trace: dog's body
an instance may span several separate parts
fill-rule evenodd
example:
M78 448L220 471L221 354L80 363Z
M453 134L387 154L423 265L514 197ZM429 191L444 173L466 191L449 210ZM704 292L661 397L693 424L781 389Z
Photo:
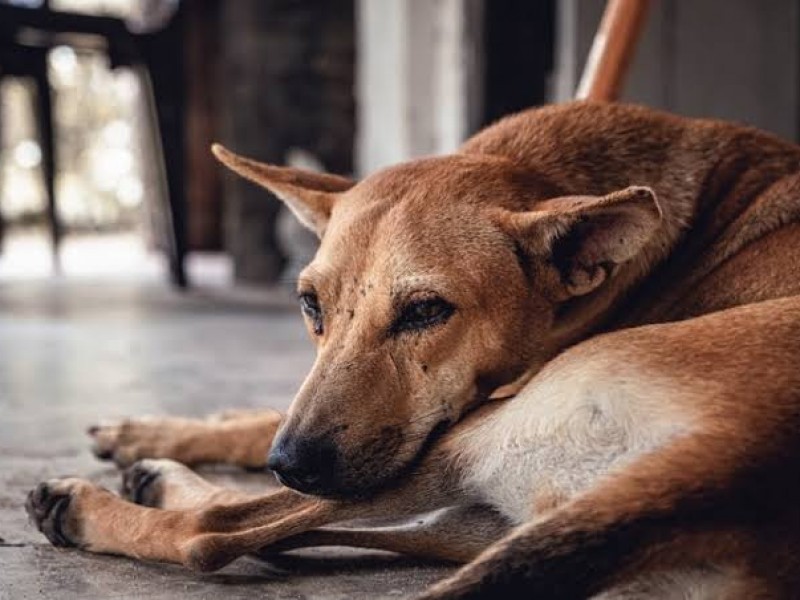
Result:
M278 417L244 415L219 423L138 423L92 430L101 452L123 463L152 456L199 462L227 456L195 450L212 439L240 464L257 466L272 444L269 464L287 485L327 501L286 491L252 501L213 488L172 463L142 463L128 474L133 498L171 511L135 507L76 479L39 486L29 508L52 541L209 569L283 539L284 546L343 542L466 561L516 527L428 598L475 597L490 591L525 597L583 597L756 598L789 597L800 581L796 469L800 464L800 375L796 360L800 344L800 216L800 148L757 131L717 122L690 120L623 105L577 104L535 110L506 119L467 142L458 155L400 165L355 185L344 179L269 167L217 151L225 164L274 191L323 239L320 253L299 281L304 310L319 348L319 359L273 442ZM450 507L458 518L442 513L422 530L310 530L331 522L433 511ZM130 531L131 512L140 511L135 534Z
M799 440L792 439L800 422L792 413L799 408L800 374L792 373L800 344L800 298L753 305L675 324L638 328L597 338L570 349L546 366L517 397L477 423L454 452L466 491L473 490L479 501L494 507L517 524L544 521L575 498L586 501L604 487L615 500L605 499L621 521L631 517L633 532L602 532L604 552L625 552L626 536L646 535L649 520L668 519L648 533L657 537L636 549L643 553L648 544L661 545L654 571L638 564L631 570L645 573L607 590L602 598L723 598L788 597L798 583L793 556L780 556L788 548L800 548L796 525L772 507L777 495L786 507L797 498L798 487L784 479L798 467ZM761 471L762 452L777 452L782 472ZM781 544L771 545L760 538L762 529L785 527ZM650 478L671 480L669 486L686 486L679 490L647 490ZM701 490L716 475L725 478L723 489ZM554 584L543 597L574 597ZM762 506L748 497L747 485L764 495ZM725 456L715 445L720 439L734 445ZM770 366L757 375L749 369L754 362ZM668 460L661 460L672 445L682 449ZM780 449L766 449L765 445L780 438ZM789 400L794 407L765 407ZM779 427L763 420L786 419ZM642 470L635 476L625 468L637 466ZM766 523L759 523L767 510L773 510ZM715 521L726 510L736 515ZM755 565L768 555L769 565ZM697 445L694 436L708 440ZM643 556L627 558L635 564ZM714 500L698 497L708 492ZM598 513L604 500L596 499ZM690 505L696 492L698 505ZM729 356L733 348L740 356Z

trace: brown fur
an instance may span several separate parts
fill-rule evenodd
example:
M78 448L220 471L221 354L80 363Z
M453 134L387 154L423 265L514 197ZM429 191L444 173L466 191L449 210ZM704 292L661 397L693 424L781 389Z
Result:
M506 403L497 401L538 382L542 368L568 382L587 363L609 357L608 369L635 364L642 370L634 387L643 399L651 387L666 386L669 405L694 416L692 433L642 457L575 498L541 495L539 505L552 508L488 549L454 577L432 590L427 598L506 596L584 598L651 571L692 563L721 563L732 569L729 597L788 597L800 572L795 561L798 490L784 475L797 467L798 379L796 364L800 311L797 300L763 302L800 292L800 148L765 133L716 121L686 119L632 106L578 103L529 111L504 120L469 140L456 155L413 161L372 175L360 183L259 164L216 147L217 156L232 169L275 192L321 237L321 250L300 277L299 292L317 299L323 316L309 319L309 330L318 347L318 358L276 436L272 457L296 460L309 447L325 474L292 483L327 500L306 498L290 492L194 512L204 501L182 499L172 511L136 507L138 527L152 527L152 537L142 546L120 524L134 507L78 481L52 483L37 489L29 501L31 512L52 541L77 543L96 550L177 562L206 569L300 533L321 543L336 536L302 533L320 525L360 517L409 514L458 504L463 497L457 456L468 447L479 426ZM451 522L454 538L469 549L455 557L424 535L410 538L349 532L344 539L449 558L472 558L482 546ZM409 330L406 312L429 301L440 311L434 325ZM681 323L631 329L637 326L683 320L753 303L761 303ZM492 522L484 530L488 543L502 535L505 524ZM616 331L567 350L602 331Z
M144 458L170 458L186 465L195 466L205 464L226 463L249 469L262 468L272 439L280 423L281 416L276 410L231 410L202 419L174 418L143 418L91 427L88 432L93 440L92 452L101 460L112 460L123 469Z

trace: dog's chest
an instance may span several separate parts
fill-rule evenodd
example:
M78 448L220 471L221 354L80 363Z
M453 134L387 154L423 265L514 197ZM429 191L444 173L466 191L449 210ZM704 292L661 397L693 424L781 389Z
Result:
M548 511L565 500L587 489L608 472L659 446L685 429L683 422L665 411L656 394L643 401L627 381L620 385L613 382L600 383L585 374L578 373L571 378L543 377L482 424L470 435L462 456L465 488L481 501L490 504L518 524Z
M507 441L496 444L480 461L475 463L468 479L468 486L484 500L518 523L528 520L533 514L543 512L590 485L593 480L603 473L626 452L625 433L603 418L589 415L576 415L575 420L587 420L583 425L569 424L572 430L531 437L520 431L509 431Z

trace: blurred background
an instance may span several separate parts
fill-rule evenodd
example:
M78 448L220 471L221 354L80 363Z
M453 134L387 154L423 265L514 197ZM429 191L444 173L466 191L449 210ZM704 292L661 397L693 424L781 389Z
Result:
M267 193L225 175L209 155L210 142L219 141L238 151L276 164L293 164L356 176L413 156L451 151L475 130L511 111L572 96L603 8L602 0L231 0L0 0L0 280L107 275L156 279L179 286L287 283L313 252L315 243ZM687 114L715 116L744 121L795 139L798 129L800 10L797 0L662 0L653 4L624 98Z

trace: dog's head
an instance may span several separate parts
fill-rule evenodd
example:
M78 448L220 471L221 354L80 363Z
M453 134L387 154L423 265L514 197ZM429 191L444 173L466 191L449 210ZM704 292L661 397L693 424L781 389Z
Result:
M571 337L567 306L590 297L609 285L619 267L640 255L660 223L660 211L651 190L633 187L602 197L558 197L558 190L540 178L521 171L504 159L463 155L419 160L379 172L356 184L343 178L266 165L235 155L217 145L214 152L229 168L274 192L322 239L317 255L299 277L297 294L310 334L317 347L317 360L293 403L272 448L268 464L285 484L304 492L345 497L365 494L387 483L413 464L431 438L476 404L540 368Z

